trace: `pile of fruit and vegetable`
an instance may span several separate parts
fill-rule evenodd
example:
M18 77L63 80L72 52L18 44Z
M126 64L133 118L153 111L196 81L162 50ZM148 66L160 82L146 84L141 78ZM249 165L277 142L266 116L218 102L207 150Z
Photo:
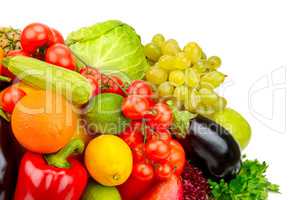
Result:
M0 28L0 76L1 84L0 103L1 127L0 144L0 199L19 200L161 200L262 200L268 199L268 192L278 192L280 187L269 182L265 175L268 165L257 160L249 160L242 153L250 141L251 129L248 123L238 112L228 107L226 99L214 90L221 85L227 76L220 72L221 59L217 56L208 56L196 42L189 42L182 49L175 39L166 39L160 34L155 35L149 44L142 45L140 37L131 26L116 20L112 20L79 29L69 34L65 40L59 31L41 23L33 23L20 30L9 27Z

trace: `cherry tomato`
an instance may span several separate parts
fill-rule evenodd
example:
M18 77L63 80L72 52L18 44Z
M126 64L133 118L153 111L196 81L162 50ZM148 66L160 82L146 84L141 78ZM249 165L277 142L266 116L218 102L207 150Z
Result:
M160 140L166 143L169 143L171 140L172 139L170 131L166 129L162 129L158 130L150 130L147 134L147 140L150 141Z
M184 167L186 161L185 154L184 150L180 143L175 140L171 140L169 144L170 148L170 154L168 158L167 159L168 162L167 162L173 169L175 174L178 176L182 174Z
M138 144L133 147L135 148L132 148L133 158L134 162L141 162L145 161L146 157L145 159L145 146L142 142L141 144Z
M136 80L132 82L129 87L128 87L126 92L130 95L139 95L144 96L148 98L152 96L153 95L153 91L151 86L146 82L142 80Z
M26 52L23 50L12 50L8 52L7 55L8 56L25 56L30 57L30 54Z
M120 137L132 148L136 146L138 144L143 143L144 139L142 132L140 127L137 127L137 123L126 128L126 130L120 134Z
M115 76L110 76L109 79L106 75L102 75L102 80L101 78L102 84L102 92L105 93L113 93L121 95L121 96L125 96L125 94L123 90L120 88L124 88L124 84L119 77Z
M153 108L152 114L146 115L147 119L147 123L148 125L157 129L163 129L167 128L172 125L173 119L173 115L171 110L167 104L165 103L159 102L161 103L157 103Z
M167 159L170 153L170 149L169 145L164 142L160 140L157 140L153 141L148 141L148 142L145 149L148 157L149 158L154 161L161 161Z
M141 162L139 163L135 163L133 167L132 174L132 176L138 179L143 181L147 181L152 180L154 176L154 172L153 168L150 164L146 164L146 163Z
M11 114L13 111L16 104L20 99L26 95L24 91L15 87L10 87L6 89L5 89L2 96L2 107L4 111Z
M80 74L83 76L89 75L94 77L97 81L99 81L101 77L101 72L100 74L99 70L89 67L85 66L87 67L82 67L84 68L80 69Z
M50 28L50 32L48 44L50 46L54 44L61 43L59 44L64 44L64 39L61 33L55 29L54 28Z
M34 23L27 25L23 30L21 36L21 45L24 51L28 53L34 53L38 48L46 46L48 43L51 32L49 27L43 24L39 23Z
M134 95L132 95L125 98L122 105L122 111L124 115L128 118L135 120L139 120L143 118L146 112L147 113L149 111L150 107L149 103L147 99L143 97Z
M86 75L83 77L87 78L92 87L92 95L93 97L98 95L100 92L99 84L98 82L93 76L89 75Z
M156 168L155 169L155 177L158 179L162 181L167 180L173 175L173 170L169 164L165 163L163 164L158 164Z
M72 54L70 50L66 45L62 44L54 44L47 49L45 56L45 61L52 64L66 68L70 70L74 70L76 69L74 56Z

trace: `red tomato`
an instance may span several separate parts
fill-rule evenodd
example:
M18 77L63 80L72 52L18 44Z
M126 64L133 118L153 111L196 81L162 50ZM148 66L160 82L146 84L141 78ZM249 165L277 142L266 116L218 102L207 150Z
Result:
M132 124L128 127L127 127L125 131L120 134L120 137L132 148L139 144L143 143L144 139L142 132L140 127L138 127L138 124Z
M142 80L136 80L131 83L126 92L130 95L137 95L146 96L144 97L148 98L152 97L153 93L152 86L151 88L150 84Z
M163 164L158 164L156 168L155 169L155 177L160 180L162 181L167 180L172 177L173 173L173 170L169 164L165 163Z
M34 23L27 25L23 30L21 36L21 45L24 51L28 53L34 53L38 48L46 46L48 43L51 32L49 27L43 24L39 23Z
M159 130L152 130L148 132L147 136L147 140L150 141L160 140L166 143L169 143L171 140L172 139L170 131L166 129L161 129Z
M8 56L25 56L30 57L30 54L22 50L12 50L8 52L7 55Z
M20 99L26 95L24 91L15 87L10 87L6 89L5 89L2 96L2 107L4 111L11 114L13 111L16 104Z
M133 157L134 162L140 162L145 161L146 157L145 159L145 146L143 143L141 144L134 145L136 146L132 149Z
M185 152L181 144L175 140L171 140L169 144L170 148L170 154L168 158L167 157L168 163L174 170L174 174L175 174L178 176L182 174L186 160L185 156Z
M149 103L147 99L143 97L134 95L132 95L125 98L122 105L122 111L124 115L128 118L135 120L139 120L143 118L146 112L147 113L149 111L150 107Z
M102 75L102 80L101 78L102 86L102 92L105 93L113 93L118 94L122 96L126 96L124 92L121 88L124 88L124 84L119 77L115 76L111 76L107 77L106 75Z
M147 123L148 125L157 129L163 129L167 128L172 125L173 119L173 115L171 110L167 104L165 103L159 102L161 103L157 103L153 108L152 114L147 115Z
M101 79L101 72L100 74L99 70L89 67L85 66L87 67L83 67L82 70L81 68L79 73L83 76L89 75L92 76L98 81Z
M61 43L59 44L64 44L64 39L61 33L55 29L54 28L50 28L50 34L48 44L50 46L54 44Z
M154 175L153 167L149 164L148 164L141 162L139 163L135 163L133 167L132 174L132 176L136 178L137 179L144 181L148 181L153 179Z
M62 44L54 44L47 49L45 57L45 61L52 64L66 68L70 70L74 70L76 69L74 56L72 54L70 50L66 45Z
M100 93L99 84L97 80L92 76L90 75L86 75L85 78L87 78L92 87L92 95L93 97L98 95Z
M150 141L147 143L145 148L147 156L152 160L155 161L161 161L167 159L170 153L170 149L169 145L164 142L160 140L155 140L157 141Z

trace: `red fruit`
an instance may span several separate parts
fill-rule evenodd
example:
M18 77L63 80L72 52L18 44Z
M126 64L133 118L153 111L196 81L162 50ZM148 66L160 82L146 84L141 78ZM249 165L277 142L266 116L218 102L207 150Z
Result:
M130 85L126 91L129 95L138 95L143 96L147 98L148 98L152 97L153 93L152 86L151 88L150 84L142 80L134 80Z
M167 129L162 129L158 130L150 130L147 134L147 140L150 141L160 140L166 143L169 143L171 140L172 139L170 131Z
M145 148L147 156L152 160L155 161L160 161L164 160L169 157L170 151L169 145L164 142L160 140L156 140L154 141L150 141L146 144L146 148Z
M46 46L48 44L50 35L51 35L51 32L49 27L43 24L39 23L34 23L27 25L23 30L21 36L21 45L24 51L30 53L34 53L38 48Z
M126 128L126 130L120 134L120 137L132 148L133 148L138 144L139 144L143 143L144 139L141 129L140 125L134 123L132 124Z
M174 172L177 176L181 175L182 171L183 173L184 166L186 161L185 152L183 148L180 143L179 143L175 140L171 140L169 144L170 148L170 154L168 158L167 157L168 163L172 168L173 168Z
M138 199L143 200L183 200L183 190L181 178L177 176L173 175L169 180L160 182L153 187L150 191L140 198Z
M26 93L20 89L19 89L15 87L10 87L6 89L5 89L3 93L1 103L2 101L2 107L4 111L11 114L13 111L16 104L20 99L26 95Z
M155 169L155 176L157 179L162 181L167 180L173 175L173 170L169 164L165 163L161 164L158 164Z
M132 149L133 157L133 161L136 162L141 162L145 161L146 157L145 159L145 146L142 142L142 144L138 144Z
M99 70L89 67L85 66L87 67L83 67L79 72L82 76L87 76L87 75L91 76L98 81L101 79L101 72L100 74Z
M7 55L8 56L26 56L30 57L30 54L22 50L12 50L8 52Z
M76 68L74 56L72 55L71 51L66 45L62 44L55 44L51 46L46 50L45 59L45 61L52 64L71 70L75 70Z
M171 110L167 104L165 103L159 102L161 103L158 103L153 107L152 114L146 115L147 119L148 119L147 122L148 125L157 129L163 129L167 128L172 125L173 119L173 115Z
M149 103L146 98L140 96L132 95L131 96L127 96L124 100L122 106L122 111L125 116L133 120L139 120L143 118L145 114L146 113L147 113L150 108Z
M122 200L137 200L145 193L149 190L153 182L153 180L145 181L140 180L133 177L130 177L126 182L121 185L120 185L117 187L119 190Z
M102 91L104 93L113 93L118 94L122 96L125 96L125 94L123 90L120 88L124 88L124 84L119 77L115 76L113 76L107 77L106 75L102 75L101 79Z
M153 167L149 164L143 162L139 162L134 164L132 172L132 176L137 179L144 181L148 181L153 179L154 175Z
M50 46L54 44L61 43L59 44L64 44L64 39L61 33L55 29L54 28L50 28L50 33L48 45Z

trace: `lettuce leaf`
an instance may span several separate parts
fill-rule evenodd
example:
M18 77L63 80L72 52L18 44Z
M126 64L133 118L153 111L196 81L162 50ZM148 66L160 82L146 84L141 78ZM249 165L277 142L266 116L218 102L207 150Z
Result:
M145 57L143 46L140 38L132 27L122 22L114 20L104 22L95 24L89 27L82 28L69 34L67 38L66 43L77 56L90 66L100 69L103 73L112 74L116 74L125 79L133 80L138 79L142 79L149 66Z

